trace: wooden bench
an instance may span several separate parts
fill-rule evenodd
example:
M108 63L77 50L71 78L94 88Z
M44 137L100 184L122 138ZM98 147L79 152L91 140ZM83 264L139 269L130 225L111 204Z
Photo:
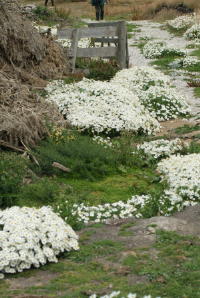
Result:
M98 22L88 24L88 27L78 28L69 28L63 29L58 31L58 38L63 39L71 39L71 46L66 53L71 60L71 69L73 73L75 69L76 58L78 57L89 58L93 57L108 58L115 57L119 65L120 69L129 67L128 45L127 38L127 33L126 24L123 20L118 22ZM78 41L82 38L91 38L94 44L94 47L82 48L78 48ZM95 47L95 43L101 43L101 47ZM104 46L105 43L108 46Z

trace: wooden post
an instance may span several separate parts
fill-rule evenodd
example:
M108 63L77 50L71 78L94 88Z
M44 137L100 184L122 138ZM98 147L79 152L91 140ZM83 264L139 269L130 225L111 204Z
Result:
M129 68L129 57L128 44L128 35L126 32L126 68Z
M77 54L78 43L79 37L79 29L74 29L72 32L71 44L70 53L69 55L71 56L71 65L72 73L74 73L75 69L76 58Z
M120 21L118 25L118 51L117 58L120 69L123 69L127 67L127 49L126 51L127 45L126 47L127 31L126 26L124 21Z

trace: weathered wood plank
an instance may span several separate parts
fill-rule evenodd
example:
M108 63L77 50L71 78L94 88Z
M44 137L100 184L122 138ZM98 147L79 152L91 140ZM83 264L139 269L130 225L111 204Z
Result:
M79 38L83 38L106 37L117 36L117 27L112 26L108 26L109 27L86 28L79 28ZM71 39L73 31L73 29L64 29L58 31L58 38L62 38Z
M96 23L98 22L90 23L89 22L88 27L98 27L111 26L115 26L117 27L119 23L120 22L122 21L111 21L109 22L100 22Z
M118 63L121 69L126 68L127 64L127 52L126 47L127 35L127 31L126 26L124 21L120 22L119 21L118 28L118 35L119 39L118 46L118 50L117 57Z
M72 73L73 73L75 69L75 65L77 53L78 46L79 34L79 29L74 29L72 33L72 37L71 48L69 50L69 54L72 58L71 64L72 68Z
M111 38L107 37L103 37L101 38L94 38L94 42L98 42L109 43L113 43L117 44L118 42L118 38Z
M103 47L99 48L86 48L88 49L78 48L77 51L77 57L96 57L107 58L116 56L117 52L117 48L115 47Z
M126 34L126 68L129 68L129 56L128 43L128 34Z
M65 28L67 29L58 30L57 33L57 37L60 39L71 39L72 37L72 33L74 29L72 28Z

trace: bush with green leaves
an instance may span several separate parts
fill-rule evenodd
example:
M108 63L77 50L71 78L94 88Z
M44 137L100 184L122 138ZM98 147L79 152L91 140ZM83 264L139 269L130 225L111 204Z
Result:
M33 11L33 12L38 19L46 20L47 19L53 15L53 13L46 7L41 6L37 6Z
M22 186L21 190L19 194L19 199L26 204L30 205L32 201L33 202L39 205L39 206L52 204L56 201L59 196L61 192L61 186L57 183L49 178L45 177L44 177L35 182Z
M23 183L23 180L27 172L27 161L22 157L14 153L6 152L1 152L0 150L0 208L4 208L9 207L17 203L17 194L20 190L21 187Z
M100 178L112 173L115 173L121 165L128 166L132 164L133 160L133 156L130 151L126 152L126 156L122 156L120 152L121 144L119 148L105 148L100 144L99 144L94 141L90 137L77 134L74 138L67 138L62 142L56 143L51 139L45 140L41 142L39 146L35 148L34 153L40 165L40 168L35 167L35 170L39 171L38 174L47 175L55 175L86 179L93 180ZM57 162L61 164L66 167L71 169L71 173L65 173L60 170L55 168L52 166L53 162Z

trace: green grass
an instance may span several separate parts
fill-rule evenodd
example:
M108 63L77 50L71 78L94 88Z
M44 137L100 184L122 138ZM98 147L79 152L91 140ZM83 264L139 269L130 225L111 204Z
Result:
M191 132L200 130L200 125L184 125L179 127L175 129L174 128L174 132L177 134L184 134L189 133Z
M200 48L198 48L193 51L191 53L192 56L196 56L200 58Z
M50 181L56 185L60 185L64 189L69 189L69 192L66 191L66 200L67 198L75 202L79 202L87 203L90 205L95 205L107 203L111 203L122 200L122 201L126 201L131 198L135 194L160 193L163 188L163 184L159 182L160 178L153 168L148 168L140 169L138 168L128 169L127 173L121 173L109 176L99 180L95 181L89 181L84 179L60 178L54 177ZM44 201L32 200L31 193L27 199L24 194L23 197L19 201L20 206L26 205L30 207L44 205Z
M139 30L137 29L141 26L134 24L127 24L127 32L133 32L137 30Z
M155 60L151 62L151 65L153 65L157 67L157 68L162 70L167 71L171 70L170 66L168 65L171 63L177 58L179 57L175 56L171 55L173 56L162 57Z
M181 297L192 297L196 298L200 297L200 272L199 268L200 254L200 243L198 238L178 235L174 232L158 231L156 235L156 243L148 247L134 248L134 254L130 254L124 258L119 258L120 254L126 250L122 243L110 240L100 240L82 244L79 252L74 252L64 255L57 264L49 264L42 267L44 274L48 271L58 274L54 278L45 285L34 286L16 290L11 290L6 281L0 281L0 291L1 297L8 297L9 295L26 294L43 295L46 297L58 297L58 292L60 297L84 298L95 293L102 295L117 290L121 291L122 296L131 293L137 293L138 297L149 294L153 297L157 296L174 298ZM144 277L146 281L131 284L128 280L131 275L140 277ZM30 274L35 275L36 270L31 270L22 274L18 274L16 278ZM115 264L125 271L118 271L117 267L112 265L111 259L115 260ZM151 256L151 248L156 252L155 256Z
M185 67L184 66L184 70L186 70L190 72L200 72L200 62L197 64Z
M194 89L194 93L195 97L200 98L200 87L195 87Z
M78 58L76 61L76 67L85 70L83 69L88 69L89 73L84 76L88 78L88 79L92 79L96 80L107 81L114 77L114 76L118 70L119 72L119 68L115 59L114 58L109 60L110 61L104 61L103 59L93 60L92 60L88 58Z
M185 33L188 28L180 29L176 29L171 27L171 26L165 25L167 26L163 26L163 30L164 29L176 36L181 36Z

